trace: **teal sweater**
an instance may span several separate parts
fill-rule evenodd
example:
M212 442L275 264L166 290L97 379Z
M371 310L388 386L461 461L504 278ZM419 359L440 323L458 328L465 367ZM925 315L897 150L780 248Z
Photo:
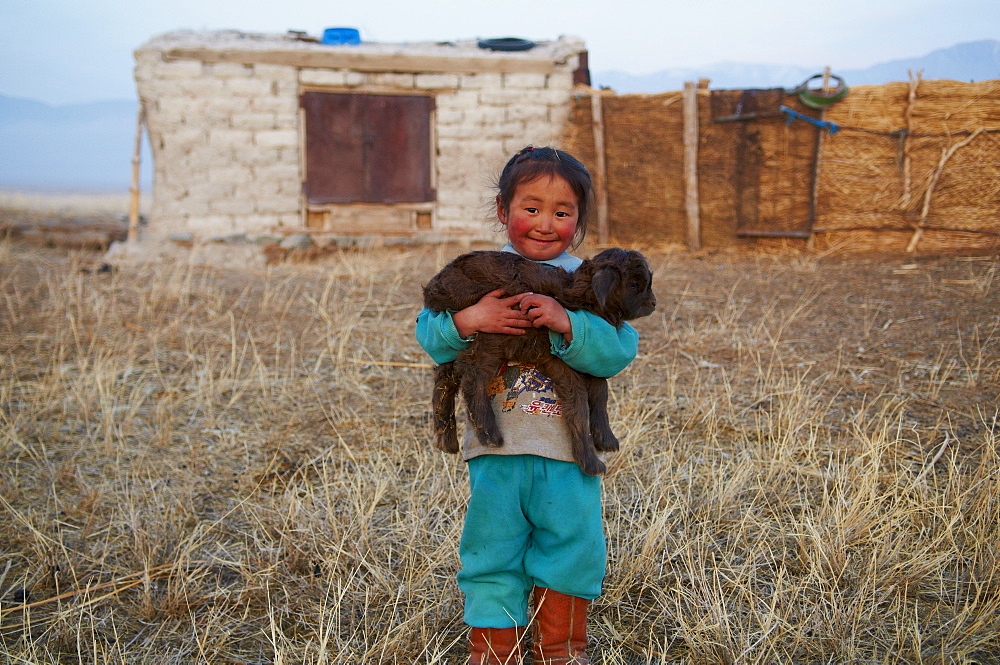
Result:
M638 349L638 333L630 324L624 323L617 328L598 316L586 310L567 310L573 331L571 343L567 345L562 334L549 331L551 351L575 370L600 377L611 377L620 372L634 360ZM453 321L451 312L437 312L424 308L418 316L416 327L416 338L419 344L438 365L455 360L458 354L470 346L471 342L460 337ZM572 273L583 261L565 252L554 259L542 263L563 268ZM512 246L508 244L502 251L514 252Z

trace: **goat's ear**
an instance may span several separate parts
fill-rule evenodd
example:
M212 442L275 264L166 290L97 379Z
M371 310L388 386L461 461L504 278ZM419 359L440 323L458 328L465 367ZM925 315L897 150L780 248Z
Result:
M608 268L597 270L592 279L592 287L600 307L605 308L608 296L616 290L619 284L620 278L616 270Z

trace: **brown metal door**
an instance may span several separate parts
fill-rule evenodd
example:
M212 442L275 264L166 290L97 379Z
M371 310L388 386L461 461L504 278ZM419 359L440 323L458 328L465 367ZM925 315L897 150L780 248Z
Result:
M362 96L341 94L329 94L308 92L302 95L300 103L305 113L306 135L306 176L304 186L307 199L310 203L338 203L364 201L364 152L362 148L363 106Z
M310 204L344 203L396 203L433 201L435 196L431 178L431 116L434 106L433 98L425 96L399 96L308 92L303 94L300 102L305 114L306 136L306 174L304 190Z

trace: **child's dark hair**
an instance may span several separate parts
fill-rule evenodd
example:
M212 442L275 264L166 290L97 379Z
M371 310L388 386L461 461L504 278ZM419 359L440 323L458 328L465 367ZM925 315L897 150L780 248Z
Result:
M577 196L578 202L578 220L573 245L578 246L584 239L587 233L592 185L591 177L585 166L569 153L550 147L537 148L529 145L516 153L503 168L496 187L498 191L497 202L507 214L517 186L541 177L559 176L566 181Z

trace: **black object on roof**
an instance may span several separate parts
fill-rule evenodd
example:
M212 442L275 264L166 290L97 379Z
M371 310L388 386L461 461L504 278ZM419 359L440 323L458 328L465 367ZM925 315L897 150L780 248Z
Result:
M522 51L526 51L535 47L536 43L530 40L512 37L481 39L478 42L478 47L495 51L505 51L509 52Z

